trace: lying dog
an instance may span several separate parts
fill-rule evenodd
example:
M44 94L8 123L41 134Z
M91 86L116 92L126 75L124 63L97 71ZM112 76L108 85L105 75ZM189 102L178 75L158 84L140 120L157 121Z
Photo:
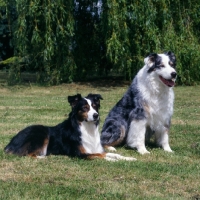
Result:
M176 66L176 60L175 56L171 51L163 54L151 54L147 57L144 60L145 65L138 73L133 80L131 85L125 94L109 113L102 128L101 140L102 146L116 146L125 143L132 148L136 148L138 152L142 154L149 153L145 146L145 135L148 142L153 132L155 135L155 139L158 145L162 147L165 151L172 152L172 151L169 145L169 132L171 119L173 112L174 93L173 88L177 75L175 68Z
M72 109L68 119L61 123L53 127L51 127L40 125L33 125L26 128L20 131L17 135L13 137L8 145L4 149L6 153L10 153L15 154L21 156L30 156L40 158L44 157L51 154L56 155L65 155L73 157L85 158L89 159L98 158L103 158L107 160L113 161L120 160L137 160L131 157L125 157L118 154L108 153L105 152L100 142L100 137L98 128L99 122L99 116L98 111L100 107L100 99L102 99L101 95L97 94L89 94L86 98L82 98L80 94L75 95L67 97Z

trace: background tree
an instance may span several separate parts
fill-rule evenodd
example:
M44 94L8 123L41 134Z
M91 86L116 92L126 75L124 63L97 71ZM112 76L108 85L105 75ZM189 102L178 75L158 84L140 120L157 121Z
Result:
M199 36L200 32L200 7L199 0L133 0L56 0L7 0L10 5L16 5L18 15L17 24L14 34L15 55L26 60L27 65L14 65L11 72L18 75L22 71L30 71L38 73L38 80L51 84L76 80L87 80L92 77L117 74L130 81L143 64L144 56L151 52L162 52L171 50L177 55L178 64L179 84L197 84L200 79L200 68L199 64L200 56L200 40Z
M200 60L199 50L200 50L199 40L200 14L200 5L198 0L188 0L184 1L178 0L159 0L161 1L153 0L138 0L134 1L130 0L122 0L118 1L108 0L103 0L103 26L106 44L106 55L114 65L115 69L124 74L125 78L132 79L133 76L143 64L143 59L146 54L150 52L161 52L170 50L176 53L178 61L179 83L192 84L200 80L200 69L197 61Z
M16 46L16 52L18 56L22 57L26 57L29 62L25 70L37 72L39 80L51 84L57 84L62 81L66 81L73 80L75 66L71 50L72 44L72 37L74 33L74 27L73 10L74 2L71 0L18 0L17 3L18 18L18 22L17 29L15 34Z
M8 1L0 0L0 61L3 60L4 60L12 56L13 56L14 51L12 42L11 37L12 39L12 26L17 17L16 10L14 5L15 5L14 1L6 2Z

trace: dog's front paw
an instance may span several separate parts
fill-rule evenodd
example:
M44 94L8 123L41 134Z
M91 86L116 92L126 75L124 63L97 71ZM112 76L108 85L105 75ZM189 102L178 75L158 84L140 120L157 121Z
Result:
M117 161L118 161L118 159L107 157L105 157L105 160L114 162Z
M139 153L143 155L144 154L150 154L150 152L145 148L141 148L137 150Z
M170 149L172 148L164 148L164 152L165 151L172 153L174 152Z
M113 153L106 153L106 155L105 159L109 161L116 161L120 160L133 161L138 160L136 158L130 157L121 156L121 155Z
M36 158L41 159L43 159L47 157L44 155L38 156L40 155L36 156Z
M133 157L123 157L122 160L131 161L136 161L137 159Z
M107 146L106 148L108 151L115 152L117 151L116 148L115 148L111 146Z
M162 145L162 146L164 150L165 151L169 152L173 152L170 147L169 144L165 144L167 145Z

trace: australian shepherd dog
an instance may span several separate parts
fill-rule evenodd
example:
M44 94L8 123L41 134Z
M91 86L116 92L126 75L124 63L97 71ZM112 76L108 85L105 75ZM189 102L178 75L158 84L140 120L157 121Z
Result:
M110 146L112 151L116 149L113 146L124 144L131 148L135 148L141 154L149 153L145 146L145 142L149 141L153 134L154 138L158 146L162 147L165 151L172 152L172 151L169 145L169 132L171 119L173 112L174 93L173 88L177 76L176 69L176 59L174 53L170 52L165 52L167 53L159 54L153 53L147 56L144 60L144 67L140 69L129 88L122 98L112 109L109 113L102 128L101 140L102 146Z
M48 155L65 155L73 157L85 158L89 159L98 158L103 158L110 161L125 160L136 160L135 158L129 157L125 157L118 154L112 153L106 153L100 142L100 136L98 128L99 124L100 117L98 112L100 107L100 99L102 99L101 95L97 94L90 94L84 98L79 94L73 96L68 96L68 102L70 103L72 110L70 114L68 119L57 125L53 127L51 127L40 125L33 125L26 128L22 130L16 135L12 138L9 144L4 149L6 153L10 153L15 154L21 156L29 156L33 157L42 158Z

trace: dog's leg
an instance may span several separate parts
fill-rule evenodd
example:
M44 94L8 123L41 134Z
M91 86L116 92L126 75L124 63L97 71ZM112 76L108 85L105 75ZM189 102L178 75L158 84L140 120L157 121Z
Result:
M121 156L121 155L113 153L106 153L105 159L109 161L116 161L120 160L133 161L138 160L136 158L130 157Z
M36 156L36 158L41 159L46 158L46 156L44 155L40 156Z
M165 152L166 151L169 152L173 152L170 147L169 144L169 131L165 129L165 131L164 129L161 133L157 132L155 133L156 139L157 144L163 148Z
M116 148L115 148L112 146L105 145L104 148L105 149L109 151L116 152L117 151Z
M47 152L47 148L49 143L49 135L48 138L47 137L44 141L43 147L41 149L40 156L46 156Z
M142 154L151 153L146 149L145 145L145 141L146 125L146 120L133 120L130 124L130 125L127 137L127 145L132 148L136 148L139 153Z
M92 154L88 154L87 153L86 158L92 160L90 159L94 159L98 158L102 159L102 158L108 161L115 161L122 160L131 161L135 161L136 159L132 157L125 157L118 154L112 153L96 153Z
M101 135L101 142L104 147L108 147L107 149L111 151L115 151L117 150L113 147L116 146L117 146L123 143L125 139L126 133L126 125L128 123L123 120L122 121L118 120L111 119L106 121L103 127Z
M41 159L46 157L48 144L49 144L49 137L47 137L44 141L43 145L40 150L39 148L36 152L36 158L37 158Z
M145 142L147 145L150 141L150 140L154 134L156 132L154 131L149 127L146 128L145 138Z
M100 158L101 159L106 157L106 153L94 153L92 154L83 154L85 158L86 158L90 160L97 159L95 158Z

